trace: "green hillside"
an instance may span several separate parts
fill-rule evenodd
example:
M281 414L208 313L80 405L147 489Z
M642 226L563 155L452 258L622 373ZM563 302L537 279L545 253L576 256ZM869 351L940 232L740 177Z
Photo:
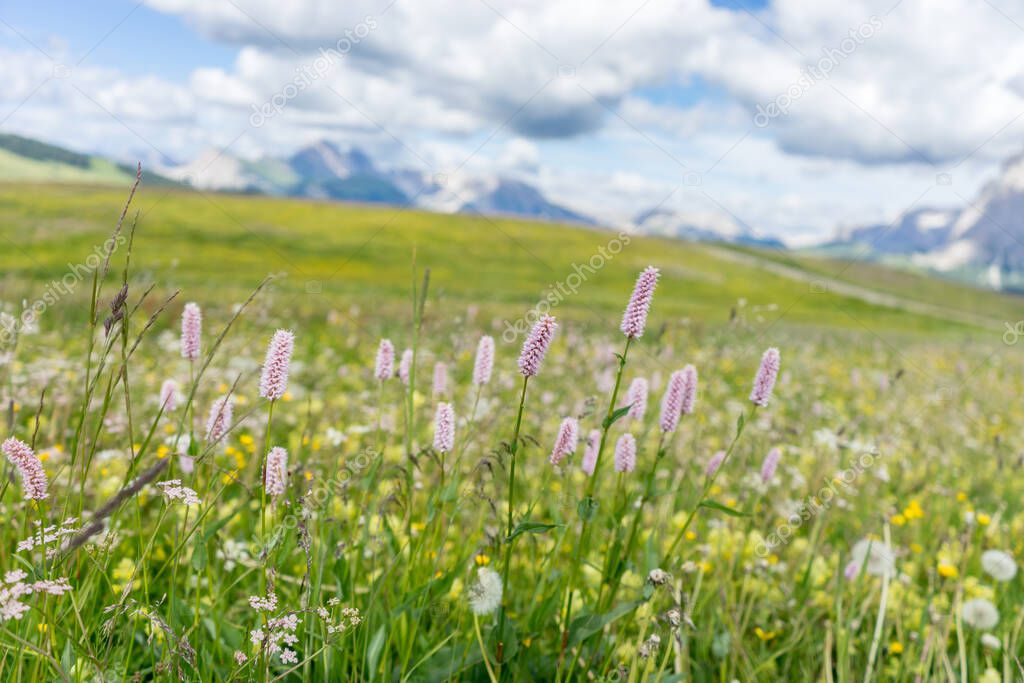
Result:
M774 325L910 331L1000 332L1017 301L960 286L876 268L846 268L841 277L852 283L850 292L822 291L813 282L844 265L763 252L640 237L619 238L612 232L523 221L262 197L215 194L143 185L133 207L139 211L138 261L160 288L181 287L186 293L214 289L226 303L241 297L266 274L277 273L276 291L291 296L296 315L318 315L356 303L366 307L406 307L413 250L420 264L432 268L432 292L440 296L445 314L459 316L470 304L515 319L553 291L559 313L582 319L618 314L637 270L650 263L661 265L666 275L657 302L666 318L714 325L728 322L734 310L741 320L765 329ZM108 236L126 196L127 182L117 188L60 184L0 184L0 230L7 246L0 254L8 291L30 298L32 285L60 277ZM880 303L869 296L873 287L889 288L891 300ZM793 272L781 272L771 265L784 258ZM917 311L913 302L926 300L928 308Z

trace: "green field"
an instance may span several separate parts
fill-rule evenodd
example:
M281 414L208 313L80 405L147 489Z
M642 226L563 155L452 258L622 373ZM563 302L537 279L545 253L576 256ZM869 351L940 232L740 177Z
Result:
M0 400L7 438L0 508L0 680L283 681L709 683L729 681L927 682L1015 680L1024 652L1024 468L1024 339L1003 335L1021 317L1018 299L876 266L721 245L694 244L524 221L141 187L121 234L134 238L115 252L94 293L95 252L113 232L128 189L60 184L2 184L0 188ZM536 374L522 373L523 334L504 337L509 324L535 312L550 300L559 326ZM644 333L625 338L619 324L639 273L651 263L661 269ZM762 352L775 346L780 369L771 398L752 398ZM691 407L664 399L672 377L694 377ZM190 342L182 333L185 301L201 307L201 328ZM476 378L483 336L494 336L493 371ZM11 317L42 302L37 323L10 329ZM287 339L294 332L294 353L266 353L270 338ZM603 263L578 281L572 276L604 248Z
M734 308L751 325L763 330L778 326L902 332L1002 332L1001 323L1020 309L1018 300L920 276L858 265L744 250L766 264L781 258L815 281L837 275L867 290L885 289L904 300L927 302L934 310L913 313L898 305L882 305L863 296L824 291L813 282L774 273L762 265L738 262L722 247L637 237L570 291L574 263L583 265L617 237L614 232L478 216L432 214L411 210L208 193L143 186L133 207L139 211L136 253L146 275L163 291L172 287L210 289L225 297L241 298L266 274L280 276L274 285L300 314L316 316L325 309L359 302L388 307L407 299L413 255L432 272L432 288L446 305L480 305L503 316L520 316L561 283L565 285L556 305L562 314L585 320L621 308L621 294L641 267L657 261L666 271L665 290L658 303L670 324L726 325ZM120 189L66 185L0 184L0 231L6 242L0 261L8 286L31 298L30 284L59 277L110 234L126 192ZM968 310L984 318L966 322L956 314Z

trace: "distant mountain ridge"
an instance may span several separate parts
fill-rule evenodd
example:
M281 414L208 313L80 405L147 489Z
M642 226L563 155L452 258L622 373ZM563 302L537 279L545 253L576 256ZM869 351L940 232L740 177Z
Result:
M453 178L451 183L436 176L411 169L380 169L370 156L357 147L343 148L329 141L322 140L300 149L287 158L265 158L256 162L247 161L216 150L209 150L191 162L162 168L162 172L193 186L206 189L262 192L266 194L399 205L410 205L448 213L474 213L523 217L561 222L595 223L594 219L550 201L536 188L520 180L498 176Z
M784 244L775 238L757 236L748 226L739 224L731 216L712 212L685 212L661 207L657 207L640 213L633 218L633 224L639 232L693 241L710 241L761 246L771 248L784 248Z
M997 177L985 185L976 197L961 208L953 209L920 208L901 215L892 224L868 226L842 231L820 248L826 251L859 251L858 255L934 270L955 278L997 289L1024 289L1024 152L1004 162Z

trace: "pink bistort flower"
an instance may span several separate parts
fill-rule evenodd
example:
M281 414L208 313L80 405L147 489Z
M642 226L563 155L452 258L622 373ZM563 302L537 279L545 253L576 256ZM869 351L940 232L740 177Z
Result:
M649 310L659 275L659 269L652 267L648 267L639 275L633 292L625 310L620 330L629 338L638 338L643 335L645 328Z
M291 331L280 329L275 332L268 346L259 387L260 396L273 401L281 398L287 390L288 378L292 353L294 346L294 335Z

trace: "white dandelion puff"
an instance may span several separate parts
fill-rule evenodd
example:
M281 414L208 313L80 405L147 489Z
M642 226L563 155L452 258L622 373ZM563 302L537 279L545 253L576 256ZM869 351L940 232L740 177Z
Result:
M1002 550L986 550L981 557L981 563L984 571L998 581L1004 582L1012 580L1015 576L1017 572L1017 566L1012 556Z
M491 613L498 609L502 600L503 590L502 579L496 571L486 567L479 567L477 574L477 581L468 589L470 607L476 616L483 616Z
M964 622L970 626L979 630L989 630L993 628L998 624L1000 616L998 610L989 600L982 598L974 598L963 603L961 610L961 615Z

